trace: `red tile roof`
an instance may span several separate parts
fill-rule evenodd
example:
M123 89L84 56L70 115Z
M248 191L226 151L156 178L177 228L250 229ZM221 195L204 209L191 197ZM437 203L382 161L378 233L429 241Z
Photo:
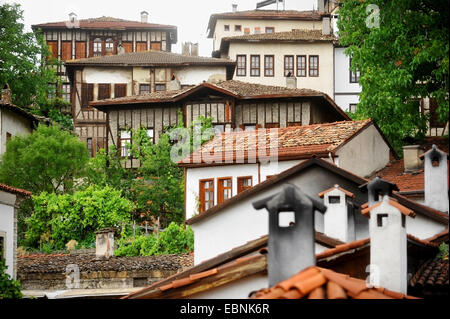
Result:
M238 36L228 37L223 38L222 41L228 42L249 41L300 41L333 41L337 39L333 34L329 35L323 35L321 30L293 30L286 32L265 33L255 34L250 34Z
M31 113L20 107L0 99L0 107L4 107L13 112L20 115L25 117L32 121L37 123L40 120L46 119L43 117L37 116Z
M426 239L426 241L438 244L440 244L444 242L449 240L449 230L448 228L442 232L435 235L430 238Z
M414 275L410 281L409 285L414 288L422 289L426 286L429 290L431 287L436 288L444 288L448 294L449 276L449 262L448 257L445 259L438 257L425 262Z
M417 298L383 288L369 288L364 280L353 278L347 275L335 272L331 270L315 266L308 268L268 289L263 289L255 293L252 298L257 299L417 299Z
M354 198L355 196L354 194L344 189L338 185L335 185L335 186L318 194L319 197L321 198L325 197L323 196L328 193L337 189L346 194L346 196L351 197L349 198Z
M133 21L110 17L102 16L104 17L84 19L77 20L80 24L80 29L99 29L118 30L141 29L176 29L177 27L172 25L168 25L149 23L144 23L136 21ZM67 28L67 21L63 21L59 22L52 22L34 25L32 27L34 31L39 28L43 29L62 28Z
M253 131L227 132L218 135L212 140L206 143L199 149L195 151L187 158L179 162L180 166L185 167L208 166L217 163L230 163L230 161L237 163L243 163L260 160L258 152L262 152L265 156L270 156L270 141L277 141L277 147L272 155L281 160L299 158L306 158L315 155L319 157L326 157L351 139L356 134L372 124L372 120L364 120L362 121L348 121L281 128L277 129L261 129ZM261 150L258 143L261 140L266 140L265 151ZM209 153L214 150L213 156Z
M390 197L387 201L390 205L395 207L396 208L403 214L406 216L413 217L413 219L416 215L413 210L409 209L402 205L398 203L398 201ZM382 205L384 201L384 200L378 203L373 205L370 207L368 207L368 204L364 204L363 206L368 208L364 208L361 212L364 216L370 218L370 212L374 209Z
M304 11L286 10L282 11L272 10L246 10L248 11L228 12L222 13L212 14L209 21L208 26L209 33L208 34L208 38L213 38L216 22L219 19L236 19L253 20L251 19L260 20L292 20L321 21L321 15L316 11Z
M25 197L29 197L33 194L31 192L21 189L17 188L4 184L0 183L0 190L15 194L25 196Z

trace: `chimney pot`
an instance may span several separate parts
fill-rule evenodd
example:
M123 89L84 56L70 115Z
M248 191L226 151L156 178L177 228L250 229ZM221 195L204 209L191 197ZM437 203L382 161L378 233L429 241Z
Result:
M289 73L286 77L286 87L292 89L296 89L297 87L297 78L291 74Z
M322 20L322 35L330 35L331 33L331 29L330 18L328 17L323 17Z
M235 13L237 12L237 9L238 5L236 4L232 4L232 12Z
M314 220L315 210L325 214L326 208L321 202L310 197L304 193L297 187L290 184L286 184L281 192L253 203L253 207L258 210L264 208L268 211L269 219L268 260L269 286L272 286L279 282L287 279L306 268L315 265L315 239ZM280 213L293 212L295 222L280 226Z
M148 23L148 15L149 15L147 11L142 11L141 14L141 22L144 23Z

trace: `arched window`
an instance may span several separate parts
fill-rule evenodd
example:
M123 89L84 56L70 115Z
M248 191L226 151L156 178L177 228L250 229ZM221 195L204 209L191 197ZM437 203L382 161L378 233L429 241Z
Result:
M100 38L96 38L94 41L93 46L93 56L101 56L102 54L102 40Z
M114 43L112 38L108 38L107 40L106 38L105 47L107 52L113 52L114 47Z

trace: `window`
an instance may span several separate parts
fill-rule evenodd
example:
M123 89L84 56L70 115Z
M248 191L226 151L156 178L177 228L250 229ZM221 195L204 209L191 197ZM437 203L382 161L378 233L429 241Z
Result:
M250 76L260 77L260 56L258 55L251 55L250 58L251 62L250 67Z
M235 25L234 30L236 32L241 32L242 30L242 26L240 25Z
M148 84L140 84L140 95L142 95L150 93L150 85Z
M309 58L309 76L312 77L318 77L319 75L319 56L315 55L310 55Z
M93 153L92 138L87 138L87 147L91 158L92 156L93 158Z
M304 55L300 55L298 56L297 57L297 77L306 77L306 68L307 70L306 61L306 56Z
M106 52L113 52L114 48L114 42L112 38L108 38L107 40L106 38L105 44L105 48Z
M6 132L6 143L8 143L12 138L12 134L8 132Z
M294 57L290 55L288 56L284 56L284 76L293 76L294 74Z
M329 196L328 199L329 203L332 204L339 204L340 202L340 196Z
M244 28L244 34L248 35L249 33L250 35L250 28Z
M6 233L4 232L0 232L0 260L6 258Z
M350 106L349 107L348 111L352 113L355 113L357 105L358 104L352 103L348 105Z
M256 125L252 124L245 124L244 126L244 130L247 131L255 131L256 129Z
M238 185L238 194L252 187L252 176L247 176L245 177L238 177L237 181Z
M274 56L272 55L266 55L264 58L264 76L269 77L273 77L274 75Z
M199 194L200 206L200 213L202 213L206 211L214 206L214 181L213 179L209 179L207 180L200 180L200 190Z
M166 91L166 84L155 84L155 91Z
M265 33L274 33L275 32L275 28L273 27L266 27L265 29Z
M110 84L99 84L98 87L98 100L109 99L111 95Z
M215 134L219 134L224 132L225 130L225 125L223 124L215 124L214 127Z
M218 197L218 204L220 204L228 199L232 198L232 180L231 176L226 178L219 178L217 179Z
M152 128L148 128L146 131L147 136L150 140L153 144L154 142L154 129Z
M89 107L89 102L92 101L93 101L93 94L94 84L90 83L91 84L85 83L83 83L82 86L82 93L81 91L82 97L81 96L82 102L82 107Z
M224 31L230 31L230 26L228 25L224 25Z
M101 56L102 54L102 42L100 38L96 38L94 41L93 46L93 56Z
M127 84L115 84L114 87L114 94L115 98L124 97L127 95Z
M57 89L57 85L55 84L49 84L48 91L48 95L47 93L48 99L54 99L56 96Z
M129 146L131 143L131 132L130 132L126 130L121 130L120 133L120 138L121 156L124 157L128 157L131 155L130 152Z
M261 28L259 27L255 27L254 33L256 34L260 34L261 32Z
M280 127L279 123L266 123L265 126L265 128L269 129L274 128L278 128Z
M360 72L359 70L353 71L350 69L350 83L358 83L359 81L360 76ZM350 68L351 68L352 64L352 58L350 58L349 63Z
M71 101L71 87L69 83L66 83L62 84L62 97L65 101L70 103Z
M246 76L246 55L238 55L237 58L237 68L236 75L239 76Z

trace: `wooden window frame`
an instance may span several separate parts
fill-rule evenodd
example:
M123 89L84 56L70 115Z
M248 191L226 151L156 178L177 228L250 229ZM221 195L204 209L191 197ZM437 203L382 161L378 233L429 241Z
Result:
M250 76L253 77L260 77L260 69L261 65L260 60L260 55L250 55ZM253 64L253 58L255 58L257 62L257 66L256 68ZM253 74L251 73L255 72L258 74Z
M99 83L98 86L98 91L97 100L111 99L111 84L109 83ZM105 92L108 94L103 94L103 92ZM105 91L103 91L103 88L105 88Z
M309 77L319 77L319 55L309 55L308 62L308 67L309 65L308 72ZM317 58L317 68L311 68L311 59L313 58ZM312 71L317 71L317 73L316 75L312 75Z
M359 103L349 103L349 107L348 112L353 113L356 111L357 105ZM354 110L352 112L352 106L354 106Z
M0 238L2 238L2 241L0 241L0 260L5 259L6 259L7 241L7 233L4 231L0 231Z
M239 194L244 191L253 187L253 176L242 176L237 178L237 182L238 194ZM242 185L242 181L247 180L251 179L251 185L249 186L244 186Z
M306 77L307 75L307 56L305 55L297 55L296 58L296 63L297 71L296 76L299 77ZM304 68L301 68L299 62L302 57L304 60ZM303 71L304 72L302 76L300 72L301 71Z
M349 61L349 83L359 83L360 75L360 71L352 71L351 69L352 63L352 59L350 56Z
M81 96L81 107L84 108L91 108L88 103L94 100L94 84L92 83L82 83Z
M122 97L126 97L127 95L127 84L125 83L117 83L115 84L114 85L114 96L115 98ZM118 96L117 93L120 88L124 88L124 95Z
M226 32L230 31L230 25L224 25L224 31Z
M149 138L152 144L154 144L155 138L155 131L153 127L147 127L146 132L147 137ZM148 134L151 129L152 132L152 136L151 137L147 136L150 134Z
M284 55L284 77L287 77L289 71L291 74L292 77L295 73L294 56L292 55ZM288 69L287 67L287 63L288 59L291 59L292 64L291 62L292 69Z
M61 88L61 95L62 99L70 103L71 103L71 84L69 83L62 83ZM68 92L64 90L66 89L64 88L68 88Z
M206 182L211 183L212 183L212 200L207 201L211 203L211 207L214 207L215 190L214 187L214 179L202 179L200 180L199 181L199 200L200 202L199 213L203 213L206 211L205 208L205 195L204 197L205 190L204 185Z
M123 155L124 153L123 148L127 146L126 145L122 145L123 143L121 142L126 141L130 141L128 142L131 146L132 142L132 132L131 132L128 130L124 129L120 129L119 132L119 138L120 156L123 158L130 158L131 156L131 151L128 147L127 150L128 155ZM129 132L130 136L129 138L122 138L122 132Z
M103 46L104 40L103 42L101 38L95 38L92 43L92 55L93 57L102 56L104 53L103 48L104 44ZM100 41L95 41L98 39L100 39ZM100 44L100 46L97 45ZM100 48L100 50L97 49Z
M267 129L276 128L280 128L280 123L265 123L265 128Z
M94 153L93 142L93 138L87 138L86 142L87 148L90 154L90 157L93 157Z
M231 177L219 177L221 178L217 178L217 203L218 205L229 199L233 197L233 178ZM223 195L223 191L225 190L229 190L230 192L230 197L226 199L224 199ZM222 181L230 181L231 186L229 187L223 187Z
M265 27L265 33L275 33L275 27ZM268 32L268 30L271 30L271 32Z
M264 76L267 77L274 77L275 75L275 60L274 55L265 55L264 58ZM267 58L271 58L272 62L272 68L268 68L267 65L266 61ZM267 71L272 71L272 74L270 75L268 75Z
M166 83L155 83L155 87L154 91L157 92L164 92L167 90L167 86ZM158 85L159 86L164 86L164 90L157 90Z
M245 55L237 55L236 58L237 65L236 66L236 76L244 77L248 74L246 74L247 64L247 56ZM243 67L239 67L239 59L242 58L243 58ZM243 74L239 74L240 70L242 71L243 69Z
M142 86L148 86L148 93L151 93L151 85L146 83L141 83L139 86L139 94L142 95L143 95L142 92Z
M237 32L242 32L242 25L234 25L234 31Z

